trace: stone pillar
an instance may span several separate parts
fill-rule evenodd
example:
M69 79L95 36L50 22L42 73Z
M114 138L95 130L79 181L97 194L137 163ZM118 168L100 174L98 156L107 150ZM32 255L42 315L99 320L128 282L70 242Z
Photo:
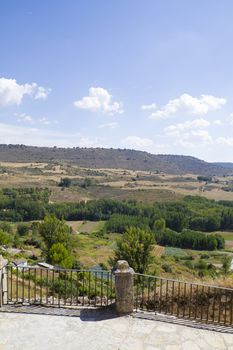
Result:
M8 262L5 258L4 260L3 258L0 254L0 307L7 302L7 281L6 266Z
M133 288L133 277L134 271L131 267L130 269L128 262L124 260L119 260L116 265L116 270L114 271L115 277L115 283L116 305L116 312L119 314L128 314L132 313L134 309Z

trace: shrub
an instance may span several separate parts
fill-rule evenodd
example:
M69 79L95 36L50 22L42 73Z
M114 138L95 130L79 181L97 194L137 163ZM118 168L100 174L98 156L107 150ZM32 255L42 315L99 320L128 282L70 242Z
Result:
M73 264L73 262L72 258L69 254L68 251L62 243L54 243L50 249L49 251L48 258L49 262L57 266L65 268L72 268Z
M163 270L168 273L171 273L172 271L172 270L169 264L166 263L162 265Z
M10 235L2 230L0 228L0 245L8 245L11 241L12 240Z
M63 178L61 179L59 184L58 185L63 188L68 187L66 188L70 187L72 182L71 179L66 177L67 178Z
M18 236L23 236L27 235L29 231L29 227L28 224L23 223L19 223L21 224L18 224L17 229L17 233L20 235Z

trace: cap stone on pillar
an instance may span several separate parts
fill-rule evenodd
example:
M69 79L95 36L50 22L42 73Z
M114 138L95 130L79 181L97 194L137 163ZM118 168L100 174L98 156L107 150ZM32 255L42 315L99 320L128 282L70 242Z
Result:
M126 260L118 260L116 264L116 267L115 274L118 273L134 273L134 270L131 268Z

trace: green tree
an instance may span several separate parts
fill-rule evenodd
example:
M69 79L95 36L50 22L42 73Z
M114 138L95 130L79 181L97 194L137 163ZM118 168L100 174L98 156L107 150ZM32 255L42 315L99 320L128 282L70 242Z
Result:
M19 235L20 236L26 236L24 235L28 234L29 230L29 228L28 224L23 223L19 223L21 224L18 224L17 228L17 232Z
M225 274L226 274L230 271L232 258L229 256L225 256L223 260L223 270Z
M134 272L142 273L146 272L152 260L152 256L151 254L153 246L155 242L152 233L144 230L137 227L129 227L123 235L121 239L117 243L117 247L116 249L114 263L118 260L124 260L128 261L129 265L136 271Z
M57 219L54 215L50 215L52 216L46 216L43 221L39 224L38 230L39 234L43 237L45 245L45 252L47 257L52 246L56 243L62 243L69 253L71 249L71 242L72 238L70 230L70 227L62 220Z
M11 241L11 236L7 233L0 229L0 245L6 245L10 243Z
M51 247L49 251L48 257L48 261L53 264L60 267L67 268L72 268L73 262L73 260L68 251L63 244L58 242L59 243L54 243Z
M197 176L197 180L200 182L203 182L201 181L208 183L208 182L212 182L212 180L213 180L211 176Z
M154 224L154 228L157 232L158 231L164 232L164 231L166 227L166 223L164 219L162 218L158 219L157 219Z

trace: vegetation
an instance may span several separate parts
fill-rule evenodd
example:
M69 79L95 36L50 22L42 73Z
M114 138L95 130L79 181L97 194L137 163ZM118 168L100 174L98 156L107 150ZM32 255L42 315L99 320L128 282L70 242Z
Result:
M219 276L231 276L230 272L231 253L233 249L233 201L225 200L211 200L198 196L184 196L184 193L192 193L193 189L202 196L213 196L215 188L231 186L231 178L213 178L211 184L205 177L210 176L204 173L200 180L206 184L197 181L197 176L173 176L152 172L136 172L117 169L95 169L81 168L68 164L55 162L46 164L12 165L11 171L6 164L0 176L0 252L10 260L21 258L27 259L29 263L34 264L44 259L52 264L65 267L83 266L89 268L99 265L109 269L109 259L114 257L121 240L129 230L141 230L153 239L152 248L150 255L154 257L145 269L149 273L179 278L215 278ZM181 196L174 195L177 187L185 189ZM232 198L230 193L224 192L224 198ZM143 268L136 266L136 272ZM26 171L30 176L30 181L28 175L24 177ZM133 159L129 154L129 162ZM20 179L23 183L16 183Z
M39 220L43 219L45 215L54 215L60 219L71 220L110 220L106 228L111 231L123 232L126 227L134 225L152 229L160 223L155 224L156 220L166 220L166 227L177 232L181 232L185 229L208 232L223 230L233 230L233 209L232 202L223 201L219 202L200 197L196 197L186 196L184 199L177 202L165 203L143 204L132 200L124 201L118 201L109 199L95 200L86 202L82 201L74 203L49 203L49 190L36 188L21 188L17 189L4 189L0 191L0 220L9 221L20 221Z
M231 264L232 259L230 258L232 257L226 256L225 256L223 260L223 270L226 275L230 270Z
M132 215L133 216L127 215L113 214L107 222L106 225L106 229L108 232L112 232L123 233L128 227L135 226L140 228L149 229L149 219L136 216Z
M62 220L57 219L54 215L51 216L46 216L42 222L39 225L38 229L39 233L43 238L45 246L44 247L45 254L48 260L51 260L51 256L57 252L60 248L61 251L64 246L68 254L71 250L71 231L69 226ZM59 243L59 247L55 245ZM63 251L61 254L65 253ZM52 254L51 252L52 249Z
M22 223L18 224L17 228L17 232L19 236L24 236L28 234L29 232L29 225L26 223Z
M220 249L224 248L225 244L224 242L224 238L217 234L205 235L201 232L193 231L188 229L184 230L180 233L178 233L169 229L165 229L163 232L159 231L155 232L155 238L158 244L165 246L169 246L183 248L187 249L202 250L213 250Z
M49 250L48 257L48 261L56 266L62 267L65 268L72 268L73 264L73 260L68 251L62 243L58 242L56 243L54 243Z
M212 177L210 176L203 176L199 175L201 176L197 176L197 180L201 182L203 181L204 182L208 182L206 183L211 182L212 182Z
M126 231L122 236L122 238L117 242L117 246L115 254L115 261L120 260L124 260L128 261L129 265L136 271L134 272L145 273L148 269L149 265L152 260L152 251L153 247L154 239L151 233L149 233L142 229L134 227L129 227Z
M10 243L12 239L11 236L7 233L0 229L0 245L6 245Z
M59 183L59 186L64 188L65 187L70 187L72 182L72 180L70 178L66 177L64 178L62 178Z

